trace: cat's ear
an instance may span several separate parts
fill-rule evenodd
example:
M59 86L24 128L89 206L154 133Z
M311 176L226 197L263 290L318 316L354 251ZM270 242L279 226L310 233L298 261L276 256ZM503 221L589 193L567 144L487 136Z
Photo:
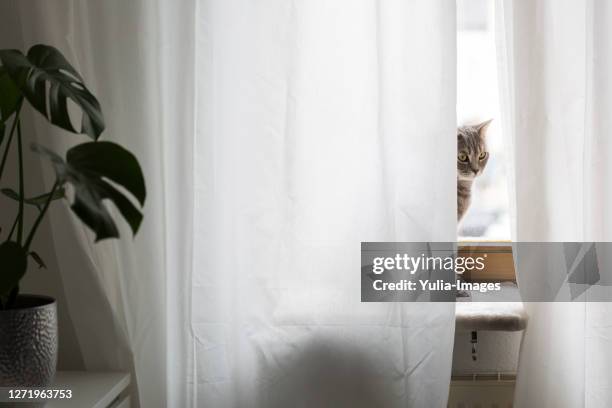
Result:
M494 119L490 119L486 121L479 124L475 126L480 136L483 137L486 135L486 132L490 124L493 120Z

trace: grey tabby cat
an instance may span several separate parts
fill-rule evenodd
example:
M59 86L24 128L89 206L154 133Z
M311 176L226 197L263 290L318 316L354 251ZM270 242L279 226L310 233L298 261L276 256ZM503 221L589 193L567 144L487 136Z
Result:
M471 202L471 189L475 178L482 173L488 161L489 157L486 144L486 135L487 129L492 119L473 126L459 126L457 132L458 149L457 158L457 216L459 221L463 218Z

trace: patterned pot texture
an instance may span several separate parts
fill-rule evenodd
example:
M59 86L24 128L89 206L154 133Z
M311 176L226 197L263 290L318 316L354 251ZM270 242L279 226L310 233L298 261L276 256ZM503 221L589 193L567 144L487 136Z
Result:
M57 314L56 301L50 297L34 295L18 295L14 308L6 310L0 310L0 387L45 387L50 386L54 378L56 369L58 344L57 325Z

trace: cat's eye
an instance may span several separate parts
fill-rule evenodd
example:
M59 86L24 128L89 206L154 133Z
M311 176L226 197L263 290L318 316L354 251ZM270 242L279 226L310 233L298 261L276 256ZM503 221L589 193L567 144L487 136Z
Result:
M486 152L482 152L479 156L479 160L483 160L487 157L488 153Z
M460 162L466 162L468 161L468 157L465 153L461 152L462 153L459 153L457 157Z

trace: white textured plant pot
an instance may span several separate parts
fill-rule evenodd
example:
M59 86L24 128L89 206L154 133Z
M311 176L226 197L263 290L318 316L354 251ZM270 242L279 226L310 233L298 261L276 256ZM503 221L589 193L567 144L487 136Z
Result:
M18 295L14 308L7 310L0 310L0 387L45 387L51 385L55 375L57 360L58 341L57 328L57 314L56 301L50 297L34 295Z

